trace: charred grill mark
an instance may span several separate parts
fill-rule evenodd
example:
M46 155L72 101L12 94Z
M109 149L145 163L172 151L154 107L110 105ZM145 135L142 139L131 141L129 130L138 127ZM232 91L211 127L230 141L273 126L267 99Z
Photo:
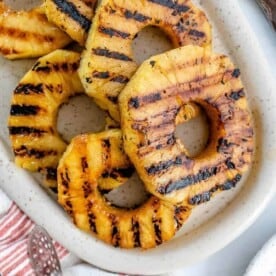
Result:
M154 119L159 119L161 121L166 120L168 122L170 120L175 120L175 116L176 116L180 109L178 106L170 106L168 109L164 110L160 111L162 112L156 113L151 115L151 119L156 120ZM146 124L148 121L148 117L141 119L137 119L134 121L138 123L136 124Z
M57 180L57 169L58 168L49 167L45 168L46 170L46 179L49 180L55 180L53 181Z
M138 109L140 105L140 102L138 97L133 97L129 100L128 105L130 108L132 107L136 109Z
M10 115L13 116L26 116L37 115L39 112L40 111L40 107L39 106L29 105L12 105L10 111Z
M111 221L112 226L111 231L112 243L114 247L119 247L120 243L120 236L118 226L118 221L116 216L112 214L111 215L110 213L109 218Z
M125 54L114 51L111 51L107 49L101 48L96 48L92 49L93 54L100 56L104 56L105 57L119 60L124 61L134 61L131 58L126 55Z
M235 169L236 168L235 164L231 161L231 158L228 158L225 163L228 169Z
M69 71L73 72L77 71L78 67L79 67L79 63L77 62L72 63L64 62L63 63L57 64L52 64L51 67L52 65L52 70L56 72L60 71L63 72L71 72Z
M237 101L242 98L246 96L245 95L244 89L240 89L242 90L236 91L231 92L231 95L230 93L229 98L234 99L232 100Z
M129 107L133 107L133 108L137 109L141 106L139 105L154 103L162 99L161 93L157 92L155 92L142 97L132 97L129 101Z
M169 160L162 162L158 163L160 164L153 165L147 168L145 168L146 172L150 175L155 175L163 172L167 170L171 167L175 166L179 166L182 165L182 158L180 155L173 160Z
M233 146L233 143L229 142L227 139L221 138L218 140L217 151L218 152L227 152L230 147Z
M110 162L107 161L109 161L111 157L111 152L110 154L111 148L111 144L109 139L103 139L102 138L101 143L103 149L102 154L102 161L105 165L107 170L110 169Z
M103 26L99 26L98 31L111 37L112 38L113 36L121 38L126 39L130 37L130 34L125 32L120 31L112 28L108 28Z
M71 201L69 200L66 201L66 205L71 211L73 208L73 206Z
M87 171L88 167L87 157L86 159L86 157L82 157L81 160L81 165L83 173Z
M177 226L177 230L178 230L182 227L183 223L183 221L182 214L188 211L188 209L186 207L182 206L177 206L174 211L174 218Z
M229 190L235 187L238 182L242 179L242 175L241 174L237 174L232 180L229 180L227 181L223 184L219 186L219 189L223 191L228 190Z
M132 108L138 109L141 105L146 104L154 103L162 99L161 93L157 92L156 93L152 93L142 97L132 97L129 101L129 107L134 107Z
M190 95L197 94L204 89L213 85L217 85L226 74L226 72L221 73L217 74L207 77L203 76L197 76L192 80L188 82L184 83L179 83L176 87L176 85L169 87L164 90L149 92L148 95L139 97L138 96L130 98L128 103L129 107L137 109L142 106L147 104L151 104L161 100L169 99L174 97L177 95L186 95L184 96ZM233 78L230 73L224 81L229 80ZM187 69L193 65L188 65L184 67ZM205 100L211 104L210 98Z
M65 62L60 65L60 66L62 70L62 71L67 72L69 68L69 64ZM57 66L58 68L58 65Z
M87 33L91 25L91 20L86 17L78 11L77 7L72 3L67 1L61 0L53 0L53 1L56 5L60 11L67 15L76 22L77 22Z
M177 142L176 141L175 133L173 133L169 135L168 134L167 145L173 145Z
M133 19L139 22L144 22L150 20L151 20L151 18L135 11L134 12L129 10L125 10L124 15L126 19Z
M156 61L152 60L151 59L150 64L153 68L154 67L156 63Z
M73 207L72 202L68 199L67 201L66 199L65 205L64 207L69 216L70 216L72 217L74 213L73 211ZM75 219L73 216L73 221L75 224Z
M14 54L19 54L20 52L16 50L9 47L10 48L0 47L0 51L4 56Z
M203 32L198 31L198 30L193 29L191 30L190 30L188 34L191 36L198 37L196 38L201 38L205 37L205 33Z
M161 94L162 93L156 92L158 93L153 93L142 97L141 100L144 103L155 103L155 102L160 100L162 99Z
M160 217L159 219L153 218L152 221L154 227L155 235L155 241L157 245L159 245L163 242L162 238L162 234L161 227L162 221Z
M91 78L90 77L86 77L85 79L87 83L91 84L93 82Z
M233 179L229 180L227 180L224 184L220 185L217 185L208 191L206 191L193 197L189 199L189 203L192 205L198 205L202 203L210 201L211 198L214 193L218 191L222 191L229 190L237 186L235 185L241 180L242 176L239 174L237 174Z
M202 192L204 193L195 196L189 199L189 203L192 205L198 205L202 203L210 201L212 194L211 190L206 192Z
M141 247L140 232L140 226L138 221L134 219L132 219L132 229L131 229L133 233L134 248L135 247Z
M96 234L98 233L97 231L96 222L96 218L95 214L92 213L88 213L88 217L90 228L91 231Z
M114 96L108 95L107 98L109 101L115 104L119 103L118 102L118 96Z
M121 75L117 75L119 76L115 76L110 79L111 82L115 82L123 84L125 84L129 82L129 78L125 76Z
M77 71L79 67L79 61L77 62L75 62L71 64L70 63L72 71Z
M187 29L184 27L183 20L180 20L176 25L177 32L183 32Z
M40 63L38 61L37 65L36 63L32 69L32 71L39 72L41 72L49 74L51 71L51 67L47 66L48 65L43 66L39 66Z
M126 168L118 168L114 169L110 172L104 172L102 175L103 178L108 178L110 177L115 179L119 176L123 177L124 178L129 178L133 175L134 171L135 171L133 167L130 167Z
M63 186L67 189L69 189L70 179L68 174L68 170L66 169L65 168L65 173L62 172L60 175L61 175L61 182Z
M14 152L15 156L26 157L26 156L31 157L38 159L41 159L51 155L56 155L58 154L57 151L53 150L41 150L30 148L32 149L25 147L27 146L21 146L20 148L14 149Z
M32 84L28 83L30 84L19 84L16 88L14 92L14 94L23 94L27 95L34 94L43 94L43 84L41 83L36 85Z
M53 85L54 84L46 84L45 87L47 89L52 93L53 93L55 89Z
M9 131L10 135L32 135L38 137L42 136L45 133L47 133L47 131L41 129L30 127L24 127L26 126L19 127L15 127L11 126L13 127L9 127Z
M166 134L162 136L162 135L158 137L158 138L154 140L146 141L145 143L141 143L138 147L139 147L139 151L138 153L140 157L144 157L145 156L152 151L152 147L156 147L159 146L159 149L163 149L167 147L169 147L175 144L176 143L176 139L173 131L173 133Z
M41 43L44 42L53 42L55 39L55 37L49 35L45 35L35 32L33 32L23 31L17 28L10 27L0 26L0 31L1 35L5 35L9 37L11 39L17 39L23 42L23 43L31 39ZM9 50L9 54L15 53L15 50Z
M148 124L134 123L132 124L132 128L141 132L146 133L149 129L150 127L151 131L157 131L163 128L163 130L166 126L170 126L173 122L173 119L168 117L169 118L164 119L161 123L155 125L149 126Z
M177 12L178 13L184 13L191 9L190 8L190 7L185 5L181 5L176 2L177 1L169 0L147 0L150 2L166 7L171 9Z
M91 184L87 181L85 181L82 186L83 191L84 193L84 197L87 198L88 198L88 196L92 193L92 189Z
M95 78L104 79L108 79L110 77L110 73L107 71L104 72L94 71L92 76Z
M208 179L214 175L216 175L217 174L218 166L211 168L204 169L206 170L201 170L195 175L190 175L181 179L177 181L168 183L166 186L163 186L158 189L158 192L163 195L168 194L173 192L187 187Z
M33 66L32 71L39 73L43 73L48 74L52 72L57 72L61 71L66 72L76 72L79 66L79 62L67 63L69 62L58 63L52 64L48 62L46 62L46 65L42 65L40 64L42 63L38 62Z
M119 230L117 226L115 225L113 225L112 228L112 243L114 247L119 247L120 243L120 239Z
M102 142L103 147L109 150L111 146L110 141L109 139L103 139Z
M233 70L232 75L234 78L238 78L239 77L241 73L239 68L237 68Z

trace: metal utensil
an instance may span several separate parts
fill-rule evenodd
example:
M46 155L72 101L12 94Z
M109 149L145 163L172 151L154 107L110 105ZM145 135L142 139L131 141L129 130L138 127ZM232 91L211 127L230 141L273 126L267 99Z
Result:
M35 226L30 235L28 241L28 254L31 261L31 264L34 270L36 275L51 276L58 276L62 274L60 263L54 246L51 238L44 228L39 226Z

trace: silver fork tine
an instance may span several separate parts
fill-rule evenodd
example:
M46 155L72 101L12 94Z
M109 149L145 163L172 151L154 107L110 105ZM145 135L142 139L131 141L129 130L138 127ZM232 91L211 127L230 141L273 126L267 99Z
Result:
M28 239L28 253L31 263L36 275L40 276L58 276L62 274L60 263L54 246L51 238L44 228L39 226L35 226L30 235Z

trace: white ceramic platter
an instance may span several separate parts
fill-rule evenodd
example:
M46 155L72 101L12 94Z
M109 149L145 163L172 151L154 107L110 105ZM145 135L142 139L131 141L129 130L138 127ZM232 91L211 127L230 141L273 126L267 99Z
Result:
M187 223L173 240L155 249L146 251L136 250L122 250L111 247L75 228L65 213L57 204L38 184L32 175L18 168L13 164L9 146L8 133L6 124L9 112L9 105L12 92L18 82L34 61L19 61L11 62L0 58L0 136L4 143L0 143L0 187L37 223L45 227L53 237L71 251L88 262L104 269L119 272L138 274L153 274L164 273L196 262L212 254L225 246L243 232L258 216L275 193L276 163L276 104L275 81L269 71L257 39L244 18L238 4L238 0L226 1L209 0L201 1L193 1L206 12L213 26L215 50L230 55L242 72L242 76L246 89L255 124L256 140L256 152L253 167L248 177L238 188L228 192L222 193L209 203L196 208ZM65 131L73 128L74 134L87 131L82 124L72 125L70 121L80 109L79 118L88 117L87 112L90 107L86 106L87 102L78 100L71 105L72 110L62 116L70 118L65 122L60 122ZM98 130L98 120L91 116L89 125L96 125L94 131ZM24 1L18 1L18 5L22 6ZM25 1L29 3L34 1Z

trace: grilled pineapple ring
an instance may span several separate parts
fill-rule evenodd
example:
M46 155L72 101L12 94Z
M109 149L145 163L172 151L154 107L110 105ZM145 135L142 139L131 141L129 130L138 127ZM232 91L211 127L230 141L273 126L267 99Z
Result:
M240 181L243 174L249 169L252 159L254 146L252 121L245 96L244 88L239 76L240 72L226 56L213 54L198 46L186 46L154 57L143 63L127 86L120 95L119 102L122 116L121 123L124 136L124 147L149 192L160 198L173 202L180 202L187 199L193 205L209 200L212 194L221 190L227 190L233 187ZM198 156L194 158L189 158L181 141L175 137L175 131L177 114L182 105L193 102L201 106L206 112L210 122L210 127L209 143L204 151Z
M8 121L10 137L15 157L16 164L30 171L41 171L46 177L46 185L53 188L56 187L56 169L60 158L65 150L67 145L59 135L57 129L57 114L60 106L67 101L70 97L84 92L77 71L79 65L80 55L74 52L63 50L57 50L39 59L33 67L22 79L14 91L11 104L10 116Z
M84 45L87 37L88 32L90 28L92 19L93 18L95 5L97 4L97 0L69 0L71 1L63 0L44 0L44 5L46 14L50 22L52 22L66 32L73 40L77 41L80 45Z
M59 164L58 171L58 201L65 209L73 219L74 223L81 229L94 234L103 241L116 247L129 248L140 247L145 249L154 247L172 238L178 228L180 228L190 213L190 209L183 205L175 205L152 196L143 204L139 207L132 210L120 208L111 205L100 192L98 188L99 180L104 181L107 174L111 174L120 171L126 171L132 168L128 158L123 150L123 144L121 130L110 130L96 134L87 134L78 136L74 138L64 154Z
M44 12L43 8L37 8L27 11L13 11L6 6L3 1L0 1L0 53L8 59L31 58L43 56L57 49L62 48L71 42L71 38L53 24L49 22Z
M205 15L201 10L196 7L188 0L167 1L161 0L130 1L120 0L103 0L101 4L98 8L86 43L86 49L83 54L79 71L86 93L90 96L94 97L96 102L102 109L107 110L115 120L120 121L119 111L117 102L119 94L136 70L138 66L134 60L132 49L132 40L136 37L137 33L147 26L158 26L167 33L175 47L191 44L209 47L211 46L211 28Z

